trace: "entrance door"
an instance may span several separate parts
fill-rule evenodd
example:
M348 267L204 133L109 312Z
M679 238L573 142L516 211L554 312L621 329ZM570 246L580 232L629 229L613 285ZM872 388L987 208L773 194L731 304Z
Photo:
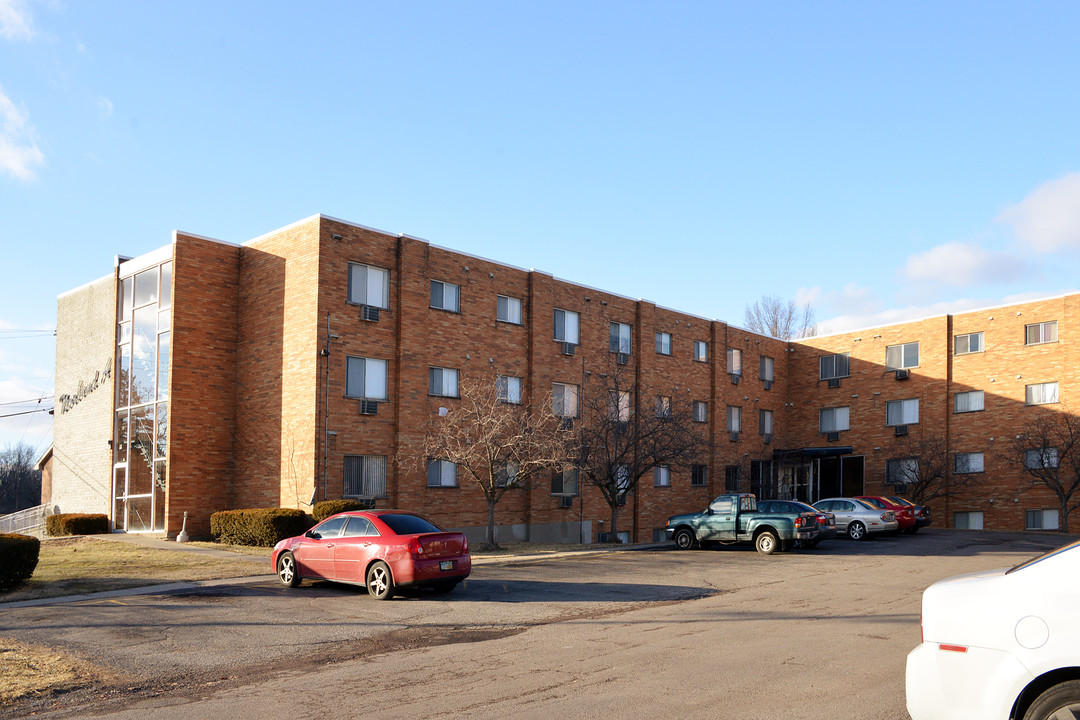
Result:
M164 510L163 491L154 492L158 485L155 481L153 467L146 463L141 463L137 457L134 468L127 463L119 463L114 466L113 529L129 532L141 532L160 531L164 529Z
M864 494L864 456L846 456L841 459L841 466L842 492L843 496L848 497L858 496Z

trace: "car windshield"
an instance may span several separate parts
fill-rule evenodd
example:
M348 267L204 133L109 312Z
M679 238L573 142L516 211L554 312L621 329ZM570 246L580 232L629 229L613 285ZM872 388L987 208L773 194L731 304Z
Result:
M904 506L915 507L915 504L909 500L899 497L890 496L890 500L899 505Z
M855 499L856 504L871 510L884 509L884 506L880 507L876 507L869 501Z
M859 500L865 504L870 505L876 507L880 509L885 509L886 505L881 499L875 498L859 498Z
M398 535L405 535L435 532L442 532L442 529L422 518L414 515L404 514L384 514L379 516L379 519Z
M1005 574L1010 574L1022 570L1046 559L1080 546L1080 540L1074 542L1043 554L1024 562L1008 570Z

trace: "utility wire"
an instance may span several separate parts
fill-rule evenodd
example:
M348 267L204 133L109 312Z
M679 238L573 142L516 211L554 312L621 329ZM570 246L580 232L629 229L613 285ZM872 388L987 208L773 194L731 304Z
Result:
M47 408L43 408L21 412L12 413L8 414L0 415L0 419L25 415L30 415L35 413L52 411L53 410L52 406Z

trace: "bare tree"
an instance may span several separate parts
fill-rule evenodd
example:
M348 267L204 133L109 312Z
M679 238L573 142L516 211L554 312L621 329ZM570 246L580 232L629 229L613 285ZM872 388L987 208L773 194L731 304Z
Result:
M746 306L744 320L747 329L783 340L815 336L817 331L814 309L808 304L799 305L793 300L784 301L779 296L763 295L758 301Z
M929 433L921 436L911 435L904 439L898 456L887 462L886 484L893 484L916 504L926 505L933 500L954 497L959 493L970 489L978 475L970 473L954 473L954 456L944 435Z
M578 436L580 442L579 461L580 472L585 481L599 489L610 508L609 536L612 542L617 542L619 508L644 475L661 465L672 469L684 468L708 455L709 445L704 431L695 427L688 403L674 391L657 390L635 381L633 373L612 362L608 372L599 375L598 380L583 387L582 414Z
M0 451L0 514L5 514L36 506L41 503L41 472L34 468L34 449L23 442Z
M1063 533L1068 533L1068 520L1070 513L1080 507L1080 499L1073 501L1080 487L1080 418L1063 408L1060 412L1052 411L1035 413L1021 433L1010 443L1004 459L1027 474L1035 486L1041 484L1053 492L1059 503L1059 530Z
M418 446L404 451L402 458L404 465L426 468L430 459L450 461L483 491L488 508L487 548L498 548L495 525L495 507L507 491L513 488L527 488L533 478L543 471L564 464L575 452L573 432L554 416L550 396L532 404L521 402L520 388L514 389L505 381L492 375L476 378L464 378L459 385L460 400L444 412L434 412L426 426L423 440Z

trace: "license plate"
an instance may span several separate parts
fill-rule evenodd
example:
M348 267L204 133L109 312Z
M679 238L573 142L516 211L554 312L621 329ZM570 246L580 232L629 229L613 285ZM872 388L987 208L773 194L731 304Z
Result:
M446 560L448 561L440 561L440 571L446 571L453 570L454 565L453 561Z

